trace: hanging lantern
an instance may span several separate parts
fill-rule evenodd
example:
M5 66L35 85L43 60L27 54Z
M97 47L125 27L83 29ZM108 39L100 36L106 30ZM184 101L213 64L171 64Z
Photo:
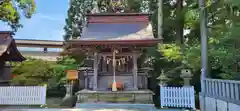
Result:
M76 70L69 70L65 71L67 72L66 78L69 80L74 80L78 79L78 71Z

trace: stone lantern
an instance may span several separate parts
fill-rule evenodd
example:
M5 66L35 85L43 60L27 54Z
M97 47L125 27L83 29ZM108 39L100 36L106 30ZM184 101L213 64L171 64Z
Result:
M72 93L72 85L71 84L68 84L64 85L66 88L66 94L61 103L60 106L64 107L68 107L71 108L75 106L77 101L77 97L74 95L72 95L73 91Z
M192 74L190 69L183 69L182 68L180 77L184 79L184 86L190 86L190 81L192 78Z
M144 67L140 69L143 71L147 78L149 77L149 71L152 71L154 69L149 67L148 67ZM146 84L141 84L142 86L140 87L145 87L147 90L147 82L143 82Z
M73 86L74 80L78 79L78 71L76 70L68 70L67 73L66 78L68 82L70 80L71 82L64 85L66 88L66 94L62 101L63 102L59 105L61 106L70 107L74 107L76 104L77 99L76 95L73 95Z
M153 68L147 67L143 67L142 69L146 75L147 73L148 75L148 72L153 70Z
M93 70L92 67L79 67L78 69L79 71L83 71L85 73L80 75L80 79L79 86L80 86L84 87L84 89L88 89L88 81L89 83L88 72L91 70ZM81 77L82 76L84 77ZM84 86L82 86L82 85L83 85Z
M165 74L163 69L161 72L161 75L156 79L160 80L160 84L161 86L165 86L167 81L169 80L167 76Z

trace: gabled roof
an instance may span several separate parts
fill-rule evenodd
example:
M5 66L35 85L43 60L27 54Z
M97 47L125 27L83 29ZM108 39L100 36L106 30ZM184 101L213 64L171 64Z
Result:
M149 15L150 14L132 13L99 13L97 14L88 14L87 17L87 21L83 29L81 37L79 39L67 40L67 41L63 43L67 46L65 47L66 51L66 54L83 51L83 52L87 52L90 50L94 50L100 47L107 48L111 48L117 46L128 48L135 47L133 48L140 47L151 47L156 45L162 40L154 38L152 28L150 23L148 19Z
M5 61L21 61L25 60L25 59L18 50L17 47L15 43L15 41L12 36L12 33L8 31L0 31L0 57L1 59L5 59Z
M82 35L80 39L81 40L101 40L105 41L110 40L139 40L154 39L154 38L151 25L149 22L148 18L148 14L142 14L131 13L127 14L92 14L88 15L88 20L86 25L83 29Z
M86 28L84 29L82 37L81 36L80 40L141 40L150 39L154 39L151 25L147 23L113 23L109 24L103 23L91 23L93 24L88 24Z

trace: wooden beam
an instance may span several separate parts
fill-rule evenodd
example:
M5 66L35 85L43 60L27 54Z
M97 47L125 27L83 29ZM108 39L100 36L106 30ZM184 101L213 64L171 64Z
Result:
M133 56L133 53L131 52L127 53L117 53L116 56ZM112 56L112 53L108 52L103 52L105 53L99 53L100 56ZM139 52L138 51L137 56L140 56L142 54Z
M25 39L15 39L15 42L18 47L39 47L54 48L63 48L63 41L59 41L45 40L41 40Z

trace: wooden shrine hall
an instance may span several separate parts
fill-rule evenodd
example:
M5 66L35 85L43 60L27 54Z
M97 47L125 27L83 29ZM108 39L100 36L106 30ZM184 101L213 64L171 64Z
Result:
M69 40L65 42L66 48L66 53L71 55L84 54L87 56L87 60L85 60L85 66L91 67L87 70L84 70L80 75L80 82L82 83L82 87L89 90L98 91L108 91L110 90L115 91L119 90L130 91L136 91L142 89L147 89L147 78L148 74L141 70L141 65L137 63L143 49L147 47L152 47L157 45L160 41L159 39L155 39L152 32L152 28L150 23L148 19L149 14L136 13L96 13L94 14L88 14L86 23L83 29L81 38L77 39Z
M9 31L0 31L0 86L6 86L10 85L10 82L12 78L11 65L7 62L21 62L25 60L25 59L22 55L17 48L15 41L12 35L13 35L13 33Z

